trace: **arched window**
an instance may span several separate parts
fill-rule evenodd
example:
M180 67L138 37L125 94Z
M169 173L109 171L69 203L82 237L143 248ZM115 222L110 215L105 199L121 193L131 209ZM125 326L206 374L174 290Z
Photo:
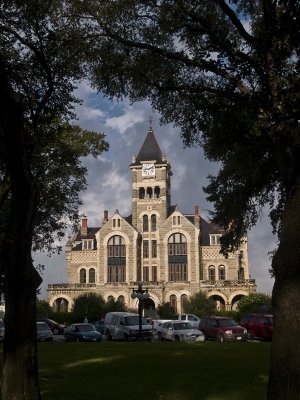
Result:
M184 294L182 294L180 300L181 298L181 312L184 313L185 311L185 306L188 300L188 296Z
M108 244L108 262L107 281L115 283L116 282L124 282L126 275L126 250L125 241L123 237L116 235L109 239Z
M216 278L215 273L215 268L212 264L210 267L209 265L208 272L208 277L209 281L210 281L214 282Z
M218 271L219 276L219 280L225 280L225 267L224 265L220 265Z
M242 267L240 267L238 271L238 280L244 280L245 278L244 272L244 268Z
M186 238L183 234L179 233L175 233L169 237L168 244L168 250L169 255L187 255L187 247Z
M170 303L175 312L177 312L177 300L176 295L171 295L170 298Z
M188 281L187 268L187 247L186 238L183 234L179 233L175 233L170 236L168 242L168 249L169 271L169 281Z
M80 271L80 283L86 283L86 271L83 267Z
M148 232L149 228L148 223L148 215L144 214L146 215L143 215L143 232Z
M107 302L114 302L115 301L114 297L110 295L109 297L108 295Z
M125 297L122 295L121 294L118 298L118 302L122 304L125 304Z
M156 223L157 219L155 214L152 214L151 217L151 231L156 231L157 227L156 229Z
M95 269L93 268L92 267L89 271L89 283L95 283Z

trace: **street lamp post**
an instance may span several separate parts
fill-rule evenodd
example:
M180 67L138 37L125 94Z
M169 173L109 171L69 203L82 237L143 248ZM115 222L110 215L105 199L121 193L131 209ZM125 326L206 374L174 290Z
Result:
M133 288L132 291L131 298L134 299L138 299L138 305L139 325L139 340L143 340L142 327L142 320L143 304L145 299L149 299L149 297L148 288L144 289L143 288L143 283L142 281L135 282L135 283L138 287L137 289Z

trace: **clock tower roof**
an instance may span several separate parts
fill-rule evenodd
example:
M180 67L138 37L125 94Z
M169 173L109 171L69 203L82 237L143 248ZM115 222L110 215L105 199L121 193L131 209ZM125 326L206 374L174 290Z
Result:
M138 165L145 161L156 161L156 163L162 163L166 162L165 158L162 152L161 151L153 131L151 127L150 128L142 146L138 154L134 159L134 162L130 165Z

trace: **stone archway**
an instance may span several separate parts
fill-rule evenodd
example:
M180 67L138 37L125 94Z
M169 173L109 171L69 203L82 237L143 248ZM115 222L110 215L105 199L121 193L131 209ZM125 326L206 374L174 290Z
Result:
M238 310L237 309L238 304L239 300L242 300L240 299L246 296L243 294L239 294L235 296L234 296L231 301L231 309L234 311Z
M69 302L66 298L60 297L53 301L53 303L52 307L54 311L59 312L67 312L69 308Z
M214 295L209 297L216 302L216 311L224 311L226 310L226 306L224 298L218 295Z

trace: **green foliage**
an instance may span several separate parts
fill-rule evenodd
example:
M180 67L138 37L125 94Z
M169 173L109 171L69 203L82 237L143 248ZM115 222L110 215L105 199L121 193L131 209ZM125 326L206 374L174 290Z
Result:
M166 302L159 305L158 305L157 309L157 313L158 313L160 319L173 319L176 317L176 313L170 302Z
M299 29L299 5L293 2L267 2L269 6L262 6L263 1L247 2L240 0L231 2L206 0L149 2L116 0L95 3L88 1L83 2L81 12L89 18L90 45L87 54L90 64L91 78L95 86L109 96L121 98L127 95L132 101L149 100L154 108L161 113L162 123L172 123L181 129L181 135L186 145L203 145L207 159L219 162L220 170L217 176L210 176L210 182L205 190L215 209L212 215L213 220L226 228L231 228L227 236L223 238L223 245L230 250L236 249L247 229L255 224L264 205L269 205L274 230L278 230L288 191L298 178L299 140L299 58L300 54Z
M126 307L124 303L118 300L112 299L110 299L106 302L105 307L105 313L111 312L122 311L120 312L127 311ZM101 316L104 317L104 315Z
M51 312L51 308L47 300L37 300L36 303L36 315L37 319L42 319L47 318L50 316Z
M184 312L186 313L190 313L198 316L199 317L205 316L206 315L210 315L214 314L216 307L215 301L210 298L207 298L206 294L202 292L198 292L189 298L187 302L184 305Z
M249 313L271 313L272 311L272 300L270 296L263 293L257 293L255 294L251 294L248 296L243 297L238 303L238 310L241 315Z
M73 313L74 317L76 318L77 322L82 322L86 316L90 322L95 321L100 319L104 316L105 312L105 307L106 305L104 300L101 296L94 293L87 293L89 294L84 294L78 297L74 300Z

